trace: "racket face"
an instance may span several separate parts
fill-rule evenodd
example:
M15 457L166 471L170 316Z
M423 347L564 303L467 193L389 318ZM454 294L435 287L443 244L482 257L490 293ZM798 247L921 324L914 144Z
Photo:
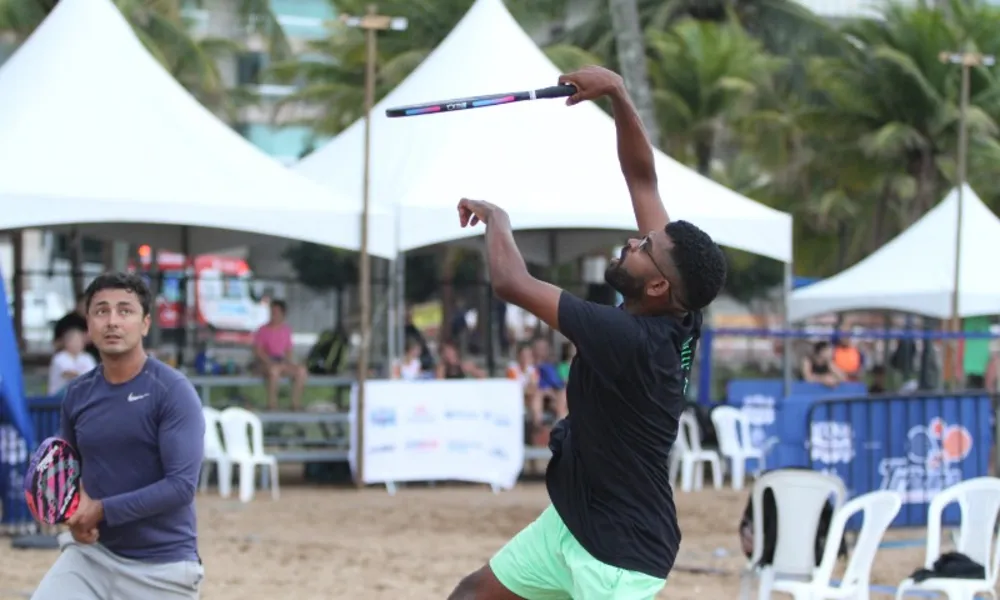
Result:
M51 525L66 522L75 512L79 503L79 495L81 468L80 460L75 450L64 440L55 437L44 440L33 455L24 480L24 491L27 504L33 515L40 523Z

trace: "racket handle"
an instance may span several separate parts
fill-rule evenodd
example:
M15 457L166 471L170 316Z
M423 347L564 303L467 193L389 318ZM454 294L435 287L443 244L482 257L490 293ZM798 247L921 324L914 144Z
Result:
M543 88L535 91L535 97L539 99L546 99L566 97L573 95L577 92L577 88L575 86L568 84Z

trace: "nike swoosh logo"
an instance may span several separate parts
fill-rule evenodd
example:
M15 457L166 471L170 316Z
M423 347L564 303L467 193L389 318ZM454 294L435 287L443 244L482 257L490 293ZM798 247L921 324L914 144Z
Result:
M129 394L128 399L129 402L133 402L147 397L151 394L147 393L141 395Z

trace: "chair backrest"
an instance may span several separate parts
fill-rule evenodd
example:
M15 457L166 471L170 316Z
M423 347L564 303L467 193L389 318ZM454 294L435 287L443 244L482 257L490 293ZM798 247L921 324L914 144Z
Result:
M750 434L750 422L746 415L740 410L730 406L718 406L712 410L711 417L716 433L720 451L727 456L732 456L742 454L751 449L752 445Z
M205 406L202 409L205 422L204 453L207 458L214 458L225 454L225 448L220 429L220 410Z
M696 416L689 410L685 410L682 414L679 420L679 432L675 445L683 450L688 450L697 452L701 450L701 433L698 425Z
M816 568L816 535L823 510L827 502L831 500L835 511L845 502L846 491L843 481L836 476L808 470L776 470L765 473L755 482L752 492L752 503L754 538L754 547L750 561L755 564L760 561L764 553L765 534L764 529L763 501L764 491L770 489L774 497L777 516L777 533L771 566L776 574L798 576L811 576Z
M842 588L852 586L858 589L868 590L871 571L875 557L886 531L896 517L902 505L902 498L897 492L887 491L877 491L855 497L834 513L823 553L822 561L816 571L815 580L829 586L837 560L840 545L848 519L859 513L863 513L862 527L858 534L841 582Z
M259 417L251 412L239 407L230 407L221 412L220 419L227 452L231 458L236 460L263 455L263 427Z
M1000 512L1000 479L993 477L979 477L960 482L936 494L928 506L927 539L925 567L930 569L941 554L942 520L944 510L952 503L957 503L960 509L961 518L956 550L985 567L986 580L995 584L1000 570L1000 537L995 536Z

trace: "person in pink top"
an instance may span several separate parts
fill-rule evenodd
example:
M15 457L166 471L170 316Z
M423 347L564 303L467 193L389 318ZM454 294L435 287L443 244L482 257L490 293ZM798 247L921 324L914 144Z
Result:
M293 411L300 408L302 394L308 373L305 367L295 362L293 352L292 331L286 320L286 304L280 300L272 300L270 307L270 320L254 334L254 352L258 367L264 376L267 383L268 399L268 409L277 410L278 390L282 378L288 376L292 382L292 395L291 400Z

